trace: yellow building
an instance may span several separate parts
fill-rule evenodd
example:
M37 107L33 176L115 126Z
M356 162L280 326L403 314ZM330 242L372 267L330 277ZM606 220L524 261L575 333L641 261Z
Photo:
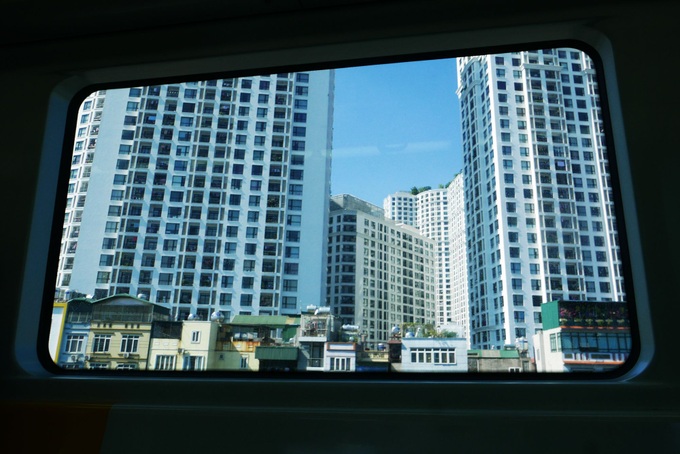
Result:
M83 298L79 298L67 307L62 338L63 351L79 361L82 355L82 367L89 369L142 370L146 369L150 342L152 321L169 320L170 314L169 309L129 295L115 295L95 301Z
M58 363L61 351L60 347L62 343L62 338L64 331L64 327L66 320L66 315L68 303L64 301L58 301L53 304L53 308L51 322L48 345L48 349L51 357L54 363Z

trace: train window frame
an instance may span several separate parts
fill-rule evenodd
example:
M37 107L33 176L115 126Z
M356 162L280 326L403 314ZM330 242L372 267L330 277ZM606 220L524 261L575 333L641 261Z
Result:
M631 211L632 193L622 195L621 176L629 178L622 131L612 128L612 115L617 115L612 97L611 70L606 69L602 57L602 48L597 49L583 41L569 39L526 43L451 51L421 52L403 55L379 56L319 63L265 67L255 65L251 68L224 72L217 72L86 84L82 80L76 83L77 89L58 90L53 94L47 126L46 137L62 136L62 148L56 153L54 143L46 139L42 154L38 193L35 206L35 213L54 212L50 233L46 237L44 226L38 226L35 215L32 224L31 243L26 268L34 271L33 275L44 275L40 308L37 329L27 330L36 334L37 342L17 342L17 356L25 369L39 375L65 375L79 377L93 377L91 371L74 371L55 368L47 352L49 326L51 318L52 294L49 283L57 275L47 270L56 270L55 246L48 246L49 256L42 267L36 257L47 243L58 244L63 216L63 205L60 211L60 198L65 204L70 155L74 138L68 131L75 131L76 114L80 104L89 93L97 90L193 80L203 80L225 77L241 77L267 73L307 71L365 65L442 58L453 58L465 55L482 55L531 49L570 47L586 52L595 64L606 133L609 140L611 174L613 182L616 215L619 220L620 246L623 258L623 273L631 319L632 348L629 359L625 365L611 372L596 373L518 374L512 372L487 374L432 374L428 373L391 375L367 373L354 373L349 380L407 381L420 382L432 380L452 383L472 381L495 382L509 379L521 381L577 381L581 380L614 381L624 380L641 372L653 349L649 324L641 323L640 312L646 313L648 309L638 296L644 287L642 275L632 271L634 267L639 270L639 251L634 251L634 258L629 250L631 231L637 232L634 213L625 215ZM278 374L256 373L247 375L247 380L272 379L299 380L348 380L346 376L323 373L305 372L289 378ZM188 372L174 372L172 376L192 378L243 379L242 375L221 371L203 371L198 373ZM34 317L26 313L27 308L37 306L26 303L26 298L36 293L25 279L21 308L21 325L25 327ZM99 372L95 375L118 378L166 376L151 371ZM44 190L56 195L53 200L41 194ZM52 170L58 161L60 170L56 176ZM27 354L33 343L35 347L35 353Z

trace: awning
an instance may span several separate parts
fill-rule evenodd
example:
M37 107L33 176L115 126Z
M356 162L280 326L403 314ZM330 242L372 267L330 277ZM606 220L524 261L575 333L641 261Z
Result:
M255 352L255 358L259 360L267 360L290 361L296 361L298 356L298 347L268 347L257 346Z

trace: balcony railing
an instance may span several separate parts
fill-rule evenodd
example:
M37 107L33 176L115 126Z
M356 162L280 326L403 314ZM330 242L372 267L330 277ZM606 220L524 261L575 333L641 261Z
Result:
M576 352L572 353L563 353L563 358L565 362L576 361L591 362L595 363L602 362L611 362L622 363L626 361L628 354L626 353L591 352Z
M562 327L575 327L612 329L621 328L626 328L630 327L629 319L605 319L583 318L565 318L563 317L559 319L559 325Z

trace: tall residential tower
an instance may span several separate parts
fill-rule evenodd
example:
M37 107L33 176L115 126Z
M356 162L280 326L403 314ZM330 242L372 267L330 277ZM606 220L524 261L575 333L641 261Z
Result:
M342 319L343 323L356 325L366 337L366 342L374 349L379 342L387 342L395 325L400 327L404 323L435 324L435 277L436 267L435 242L422 235L414 227L385 218L383 209L350 195L332 196L330 209L328 255L328 304L334 314Z
M460 337L468 337L467 277L465 246L465 219L463 207L463 197L462 174L458 173L452 181L435 189L426 188L416 193L398 192L387 196L383 203L386 216L395 221L415 226L422 235L435 241L437 263L435 275L436 289L435 297L436 301L435 322L437 326L447 330L454 329Z
M153 302L168 304L180 319L192 313L204 317L218 309L228 316L239 314L285 314L298 312L301 305L318 304L325 300L325 267L323 262L327 239L326 228L330 188L330 161L334 76L332 70L181 83L96 92L87 98L80 108L72 161L56 292L72 290L100 297L123 293L141 295Z
M608 159L595 74L590 57L575 49L547 49L458 59L458 93L461 106L464 161L464 179L471 337L472 348L499 348L520 338L530 339L541 326L541 303L557 300L625 301Z

